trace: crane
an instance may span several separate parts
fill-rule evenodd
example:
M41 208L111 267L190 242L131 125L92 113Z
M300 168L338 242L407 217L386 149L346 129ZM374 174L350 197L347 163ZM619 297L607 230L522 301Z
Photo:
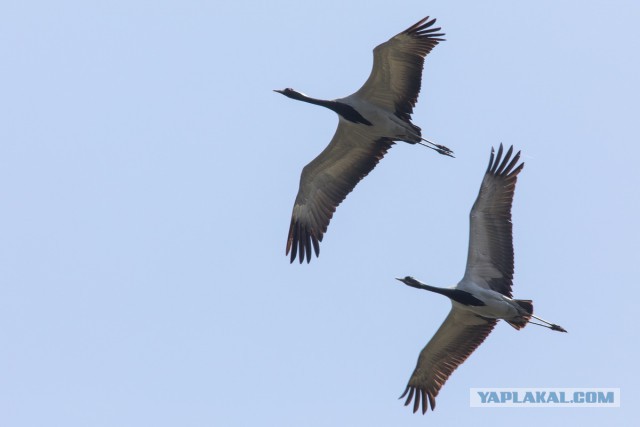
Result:
M514 328L518 330L530 323L561 332L567 331L563 328L533 315L532 300L512 299L512 283L514 268L511 210L517 177L525 163L518 164L520 151L511 159L513 147L508 150L502 160L503 148L501 143L496 157L492 148L489 164L483 179L479 193L470 213L470 236L466 271L460 282L452 288L441 288L427 285L409 276L397 279L409 286L441 294L451 299L452 307L448 315L433 337L420 353L416 367L401 398L407 396L405 406L413 402L414 413L422 406L422 413L435 408L435 398L446 381L455 369L466 360L491 332L499 319L503 319ZM533 322L532 317L543 323Z
M329 145L313 160L302 169L298 193L294 203L286 247L286 255L290 255L291 264L298 255L300 264L306 259L310 263L313 249L319 257L319 244L337 207L354 188L378 163L396 141L425 145L443 155L453 157L453 152L445 146L433 143L421 137L421 129L410 121L421 87L421 76L425 57L442 39L441 27L432 27L437 20L427 17L376 47L373 52L374 58L372 71L368 79L358 91L346 97L333 100L324 100L312 98L290 88L275 91L290 98L329 108L338 114L339 122L337 129Z

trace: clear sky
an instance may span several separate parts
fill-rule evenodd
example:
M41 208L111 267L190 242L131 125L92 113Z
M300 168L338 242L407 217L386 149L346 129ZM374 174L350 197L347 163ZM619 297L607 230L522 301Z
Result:
M640 186L638 125L640 121L640 4L632 1L269 1L32 1L0 2L0 426L367 426L492 424L497 425L628 425L639 418L638 281L640 274ZM334 112L285 98L271 90L292 87L318 98L344 97L359 88L370 72L372 48L427 15L435 16L448 36L427 58L421 95L413 119L426 136L455 150L456 160L400 142L339 207L322 244L320 257L308 265L290 264L283 251L301 169L327 145L338 123ZM451 308L447 299L404 286L393 278L410 274L432 285L453 286L462 276L466 260L469 210L476 196L491 148L501 142L521 149L526 165L518 182L513 210L516 268L514 294L534 301L537 314L569 329L566 335L531 326L517 332L502 321L484 344L455 372L439 394L435 412L416 416L398 400L422 350ZM621 409L470 409L469 387L620 387Z

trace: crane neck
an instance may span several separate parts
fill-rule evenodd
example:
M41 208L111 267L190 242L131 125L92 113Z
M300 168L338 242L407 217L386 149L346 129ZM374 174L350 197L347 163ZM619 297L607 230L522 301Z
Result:
M405 284L420 289L426 290L446 296L452 300L464 305L473 306L485 306L486 304L481 300L477 298L469 292L458 289L446 288L441 288L428 285L421 283L412 283L410 284L405 282Z
M420 283L422 284L418 285L414 286L414 287L432 292L449 297L450 298L452 297L454 289L444 288L437 287Z
M310 97L298 92L293 92L286 95L291 98L312 104L322 106L333 111L348 121L358 124L363 124L369 126L374 125L364 117L352 106L342 102L330 100L323 100Z

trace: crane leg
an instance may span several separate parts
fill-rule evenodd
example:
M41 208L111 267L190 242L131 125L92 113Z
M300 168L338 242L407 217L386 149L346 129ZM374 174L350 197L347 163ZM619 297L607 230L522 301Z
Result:
M420 139L432 145L428 145L421 142L416 142L419 144L428 148L430 148L436 151L440 154L445 155L451 157L456 157L454 156L453 155L453 151L451 150L447 147L446 146L434 143L426 139L422 138Z
M552 330L558 331L561 332L567 332L564 328L556 324L549 322L534 315L532 315L532 317L546 324L534 323L536 322L529 322L531 323L540 326L546 327Z

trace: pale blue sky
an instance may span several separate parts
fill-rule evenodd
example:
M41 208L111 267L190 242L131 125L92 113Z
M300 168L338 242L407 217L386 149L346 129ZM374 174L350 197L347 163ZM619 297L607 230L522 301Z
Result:
M640 5L632 1L453 2L449 1L320 1L223 1L0 2L0 374L0 426L320 426L461 425L472 422L500 425L629 425L639 418L637 304L640 251L639 99ZM318 257L308 265L290 265L283 251L301 169L328 144L338 122L333 112L284 98L271 90L292 87L318 98L340 98L356 90L370 73L372 48L427 15L435 16L448 36L427 58L422 93L413 118L426 136L455 150L457 159L449 159L419 147L399 143L337 210ZM569 329L565 335L530 326L519 332L502 323L445 385L433 413L414 415L398 401L420 353L450 309L447 299L403 286L393 278L411 274L432 285L451 286L462 277L467 252L468 218L492 146L502 142L522 150L526 165L518 183L513 212L516 257L515 296L534 300L536 313ZM621 409L470 409L469 387L620 387Z

